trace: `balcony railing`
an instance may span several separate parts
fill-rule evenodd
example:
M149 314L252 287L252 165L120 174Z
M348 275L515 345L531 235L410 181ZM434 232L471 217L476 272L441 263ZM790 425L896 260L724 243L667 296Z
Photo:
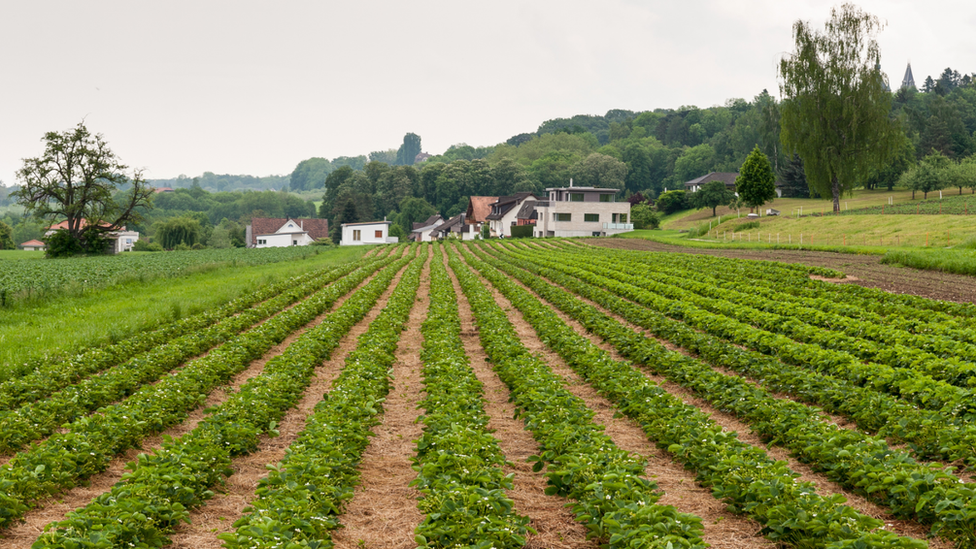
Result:
M631 223L603 223L603 228L613 230L633 230L635 226Z

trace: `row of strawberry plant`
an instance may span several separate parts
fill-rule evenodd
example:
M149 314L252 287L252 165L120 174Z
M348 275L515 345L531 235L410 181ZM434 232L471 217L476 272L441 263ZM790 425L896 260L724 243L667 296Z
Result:
M461 327L455 291L442 260L435 260L431 264L430 299L427 317L421 329L424 340L421 355L426 396L420 404L426 412L421 418L425 426L417 445L414 467L419 473L413 484L425 495L418 504L426 519L416 528L418 546L430 548L470 547L520 548L524 546L529 518L518 515L505 491L513 489L512 476L504 474L505 457L488 427L490 418L485 411L482 385L471 368L460 337ZM442 256L440 247L436 245L434 255L438 259Z
M603 288L616 289L621 283L546 259L546 255L520 253L508 246L503 257L505 261L518 261L518 265L600 305L610 311L670 342L697 354L715 366L727 368L760 381L766 387L821 406L829 412L843 415L853 420L864 430L910 444L912 450L922 459L963 460L970 465L976 465L976 426L963 421L951 422L935 412L920 409L902 400L830 375L818 374L802 367L792 366L758 352L740 348L719 338L694 330L686 324L620 297Z
M768 441L789 448L793 454L830 478L880 504L888 506L896 516L915 519L933 526L933 531L970 543L976 543L976 489L937 465L916 463L906 452L890 449L884 440L837 426L822 419L817 410L789 400L776 399L764 389L753 385L737 376L718 373L700 361L666 349L659 343L629 329L590 306L507 262L491 260L493 264L526 283L551 303L579 321L587 328L614 345L623 355L692 390L719 408L733 413L750 423L752 430Z
M852 302L882 314L889 314L893 307L907 312L910 309L939 312L972 322L976 317L976 308L973 304L934 300L907 294L897 294L853 284L846 284L827 286L820 282L807 280L801 283L796 283L791 286L796 295L807 296L818 296L825 290L836 294L836 299ZM741 262L739 268L748 270L750 276L759 283L778 282L781 277L773 270L769 268L773 262L765 261L747 261L694 254L648 254L644 252L613 251L607 250L606 255L614 257L626 257L643 258L644 263L660 261L663 255L673 256L669 260L692 262L700 262L696 268L706 270L718 263L732 264Z
M700 410L684 403L649 380L627 363L616 361L564 323L552 310L495 268L469 255L468 260L502 292L533 326L541 338L583 377L617 405L621 412L639 422L650 437L698 473L699 481L711 487L715 497L729 502L735 511L744 512L764 525L763 533L772 540L797 546L854 547L925 547L925 542L899 536L880 527L884 523L841 504L842 497L820 497L810 483L796 481L797 474L788 469L784 462L772 460L763 450L740 442L734 433L725 432ZM573 314L586 310L583 304L562 291L541 283L553 292L573 301L565 303ZM540 282L527 275L524 281Z
M231 474L230 464L234 457L249 453L256 449L261 434L274 434L276 422L302 397L317 366L333 352L342 337L369 312L408 258L381 273L353 295L324 321L301 336L280 355L268 361L261 374L248 381L224 403L210 410L210 415L188 434L166 443L154 455L142 455L131 465L133 470L111 489L88 505L71 513L62 521L50 524L35 544L34 548L117 547L160 547L170 543L168 536L179 522L187 520L190 510L201 505L212 495L211 488L225 476Z
M540 445L542 453L534 458L538 471L548 464L549 493L575 499L573 510L578 520L587 526L593 536L610 540L611 546L658 548L674 547L703 548L701 537L703 530L700 518L679 512L674 507L655 504L660 498L656 483L644 477L645 461L620 449L593 420L594 414L582 400L565 389L563 379L553 373L547 364L526 349L503 311L488 291L452 250L450 264L473 311L483 346L501 380L509 387L517 412Z
M314 278L254 307L204 329L182 336L147 353L69 387L45 399L23 406L19 409L0 412L0 453L9 453L23 448L26 444L51 434L61 425L75 420L100 407L107 405L131 394L146 383L153 382L185 361L227 341L243 330L276 313L291 304L354 270L356 265L347 265L333 270L325 276Z
M930 334L970 343L976 343L976 324L972 319L952 317L940 312L897 304L889 304L879 311L877 299L871 301L839 299L835 286L817 281L780 277L759 281L755 276L753 262L738 261L734 263L704 260L695 262L674 258L675 254L648 256L615 255L611 252L604 252L616 261L634 262L642 273L657 272L675 275L679 273L681 278L700 282L731 291L741 291L744 281L748 281L749 294L754 299L750 302L756 304L756 296L767 299L774 303L794 303L826 312L873 323L880 326L894 328L915 334ZM808 295L797 295L796 287L802 287L808 289ZM762 262L763 267L770 262Z
M639 274L624 274L614 269L600 266L591 258L584 262L576 261L587 273L617 281L614 292L717 336L766 354L773 355L787 363L811 368L820 373L826 373L847 379L859 385L867 386L896 395L922 408L939 412L948 417L958 416L968 420L976 413L976 407L970 390L954 386L913 370L874 363L864 363L848 353L823 348L817 345L804 343L751 326L748 322L740 322L722 314L711 313L696 306L696 301L708 308L709 304L663 284L647 281Z
M67 426L67 432L53 435L42 443L16 455L0 469L0 527L4 527L24 513L42 497L53 495L106 468L113 457L136 445L147 436L185 419L188 413L202 403L209 392L224 383L291 333L329 308L340 297L356 287L359 283L389 261L369 263L290 309L243 333L153 385L145 386L124 401L101 409L95 414L80 419Z
M415 300L423 261L416 261L404 275L383 311L370 325L369 330L360 337L356 348L345 360L344 368L306 423L305 428L279 464L269 467L270 475L260 481L256 497L241 518L234 523L235 532L220 535L225 548L332 547L330 531L339 527L338 515L342 514L344 502L351 498L359 476L357 468L369 441L371 427L379 423L378 417L390 385L390 373L400 335Z
M976 384L976 363L976 346L970 344L932 335L919 335L861 320L853 319L788 302L757 299L755 294L716 286L691 280L685 271L666 273L643 270L642 286L667 296L694 304L704 309L746 322L773 332L785 335L795 340L845 352L862 359L901 368L912 368L938 379L962 386ZM607 261L603 265L616 271L619 277L624 277L638 265L629 262ZM740 278L740 287L747 285L750 279Z
M272 285L238 298L220 307L169 323L155 330L142 333L110 345L92 348L70 357L58 356L32 360L21 369L30 373L0 382L0 410L9 410L28 402L43 398L89 375L102 371L185 335L201 330L297 285L324 274L316 272Z

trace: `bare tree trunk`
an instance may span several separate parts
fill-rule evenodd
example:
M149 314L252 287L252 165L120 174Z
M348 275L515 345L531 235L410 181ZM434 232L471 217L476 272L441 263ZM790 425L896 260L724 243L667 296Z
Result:
M836 175L832 179L831 189L833 202L833 212L836 214L840 212L839 197L840 199L840 186L839 181Z

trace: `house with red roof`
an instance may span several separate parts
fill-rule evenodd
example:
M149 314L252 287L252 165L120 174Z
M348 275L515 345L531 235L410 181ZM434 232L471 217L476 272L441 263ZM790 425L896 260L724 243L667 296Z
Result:
M33 239L18 245L19 248L26 251L46 251L46 243L36 239Z
M315 240L328 238L329 234L328 223L327 219L303 218L252 218L251 223L247 225L245 239L249 248L304 246L312 244Z
M111 253L116 254L126 251L131 251L134 245L139 239L139 233L136 231L128 231L125 225L116 230L106 233L105 236L113 241ZM46 236L52 235L56 230L68 230L68 220L49 226L44 234ZM80 228L84 228L87 224L86 219L80 219ZM98 224L103 227L110 227L109 223L102 223Z

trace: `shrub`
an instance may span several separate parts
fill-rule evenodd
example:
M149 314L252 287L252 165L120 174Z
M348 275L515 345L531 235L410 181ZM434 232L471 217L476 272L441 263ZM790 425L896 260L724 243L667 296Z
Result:
M663 193L658 197L656 204L658 211L666 214L670 214L682 210L690 208L687 202L686 192L683 190L676 190Z

